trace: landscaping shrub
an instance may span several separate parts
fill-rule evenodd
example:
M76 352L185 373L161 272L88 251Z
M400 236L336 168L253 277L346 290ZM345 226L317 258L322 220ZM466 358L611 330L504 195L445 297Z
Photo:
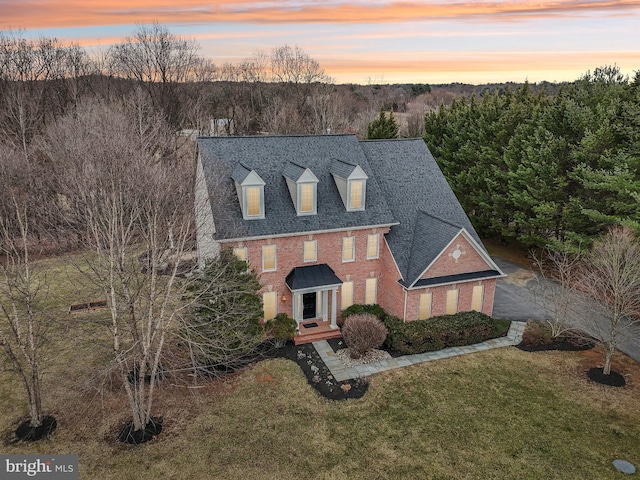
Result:
M345 322L350 316L366 313L374 315L386 326L388 333L384 342L384 348L404 355L423 353L429 351L436 351L447 347L468 345L503 336L507 334L511 321L503 319L494 319L483 313L475 311L463 312L421 320L405 322L399 318L388 314L378 305L365 305L355 304L342 311L342 317Z
M288 340L292 340L295 336L296 332L297 324L296 320L283 313L278 313L275 318L266 322L265 329L274 340L276 348L282 348Z
M352 314L347 318L342 329L342 335L345 342L350 350L351 358L359 358L364 355L370 350L380 347L384 342L388 332L384 324L371 313Z
M397 317L387 316L384 321L389 331L385 344L385 347L403 354L414 354L438 350L448 347L470 345L503 335L508 331L510 321L496 320L482 313L473 311L471 312L461 312L451 315L446 315L418 321L404 322Z
M384 309L377 304L369 304L365 305L361 304L355 304L343 310L341 316L344 322L348 317L353 315L366 313L373 315L379 319L384 322L385 318L388 316Z

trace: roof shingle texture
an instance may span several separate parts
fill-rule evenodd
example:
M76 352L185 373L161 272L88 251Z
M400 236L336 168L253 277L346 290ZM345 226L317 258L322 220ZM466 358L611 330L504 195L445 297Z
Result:
M210 192L214 190L221 163L230 172L234 171L240 162L254 170L264 180L265 218L261 220L243 220L238 198L231 199L224 205L211 204L216 222L216 238L220 240L242 237L254 237L382 225L392 225L395 221L379 185L373 177L373 173L356 137L352 135L324 135L318 136L198 137L198 147ZM366 186L366 210L347 213L330 171L332 162L335 158L359 165L369 177ZM317 215L297 216L283 173L293 173L289 161L309 168L319 180L317 186ZM227 174L226 181L231 188L232 181ZM219 222L220 218L233 220Z
M374 140L360 142L364 152L392 211L399 225L393 227L386 238L406 285L413 284L450 241L464 228L469 232L482 249L482 243L428 148L422 139Z

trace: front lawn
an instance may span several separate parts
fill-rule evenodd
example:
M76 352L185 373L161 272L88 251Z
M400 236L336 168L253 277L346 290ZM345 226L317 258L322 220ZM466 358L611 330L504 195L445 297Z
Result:
M587 381L578 362L582 352L523 352L514 348L503 348L386 372L373 377L368 392L362 399L334 402L324 399L311 388L295 363L282 359L264 361L226 379L201 384L199 388L162 385L155 412L164 417L164 432L150 443L138 447L122 446L112 440L128 413L123 394L114 389L99 397L79 391L74 405L55 405L59 426L52 439L43 443L3 445L4 453L79 453L81 478L122 479L186 478L195 479L334 478L338 479L493 478L598 479L619 478L610 463L619 457L640 465L640 432L639 391L636 384L622 389L610 389ZM3 405L2 428L5 432L20 410L19 397L9 392L16 384L5 374L0 395Z
M332 401L320 396L308 382L297 364L287 359L265 360L221 379L201 379L194 383L188 372L167 376L159 385L152 415L164 417L163 432L149 443L138 446L124 446L115 441L117 432L131 416L120 378L95 375L109 360L108 311L68 315L68 304L98 299L98 293L83 283L75 268L64 268L52 261L48 266L56 296L56 323L44 379L45 413L55 415L59 426L51 438L39 443L11 443L14 429L27 408L15 375L0 372L0 433L3 453L79 454L81 479L291 479L460 479L620 479L610 462L621 457L640 467L640 366L634 362L615 364L615 370L627 375L627 387L610 388L588 381L584 371L602 356L597 351L571 352L526 352L513 348L501 348L389 371L373 376L363 398Z

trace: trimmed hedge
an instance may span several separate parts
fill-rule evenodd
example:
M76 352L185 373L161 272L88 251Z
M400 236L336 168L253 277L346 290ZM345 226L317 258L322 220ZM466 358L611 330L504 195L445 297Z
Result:
M415 321L405 322L400 318L388 315L379 305L354 305L342 312L343 319L356 313L373 313L384 323L389 332L385 341L384 347L402 354L415 354L440 350L447 347L470 345L505 335L509 328L510 320L494 319L478 311L464 312Z

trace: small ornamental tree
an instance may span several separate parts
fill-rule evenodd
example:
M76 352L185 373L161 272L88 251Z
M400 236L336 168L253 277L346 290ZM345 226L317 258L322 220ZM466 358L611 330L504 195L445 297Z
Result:
M348 317L345 321L342 331L342 335L345 342L349 348L351 357L356 359L361 357L371 350L380 347L383 343L388 333L387 329L381 321L373 315L364 313L366 314L356 314Z
M257 292L262 288L257 275L245 262L238 260L230 249L223 249L218 258L207 262L203 270L194 278L189 287L187 295L191 304L190 310L185 317L182 329L182 336L188 346L195 371L216 374L217 371L229 371L243 365L255 352L264 339L264 330L260 322L263 313L261 298Z
M367 139L390 139L397 138L398 136L399 127L391 111L388 117L387 117L382 106L378 118L369 123L367 130Z
M634 331L640 323L640 243L629 228L613 227L599 240L595 242L591 251L586 255L578 278L582 291L597 302L589 301L584 310L586 318L591 320L590 328L604 345L605 355L602 375L609 375L611 371L611 360L616 349L624 338L634 335Z
M575 289L576 275L582 260L582 252L578 249L570 249L565 245L557 248L546 247L540 254L533 253L534 264L539 274L531 284L531 289L534 294L537 303L551 313L551 318L547 319L551 334L554 339L565 335L572 331L576 333L570 319L576 316L576 309L578 305L579 292Z
M43 219L46 209L43 205L49 200L40 185L35 183L41 174L37 166L26 163L17 152L0 146L0 190L3 197L0 201L0 369L6 365L9 370L14 372L22 385L28 409L29 419L15 431L19 440L37 440L49 434L56 426L56 419L44 414L42 399L43 393L42 381L43 371L48 364L48 344L51 340L50 329L53 322L49 284L45 269L33 259L39 252L31 251L36 248L37 233L36 226Z

